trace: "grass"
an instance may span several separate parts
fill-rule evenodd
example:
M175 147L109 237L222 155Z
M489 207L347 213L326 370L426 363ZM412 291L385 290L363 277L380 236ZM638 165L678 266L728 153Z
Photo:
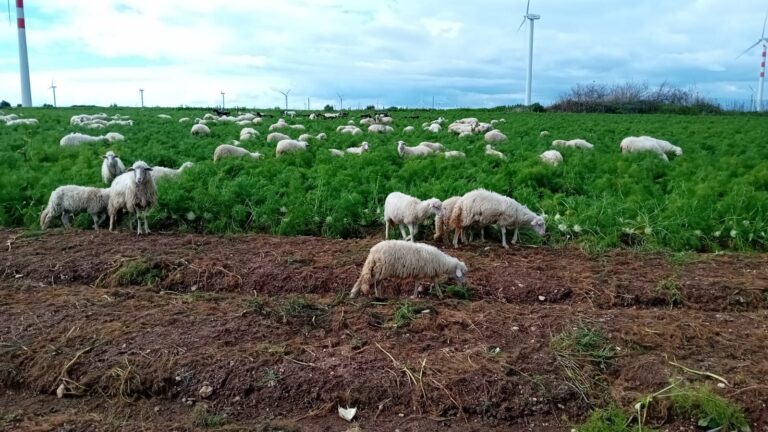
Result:
M316 304L300 294L299 296L289 296L278 308L278 312L285 323L290 319L298 321L306 324L319 325L318 321L323 319L327 316L328 308L322 305Z
M674 307L682 305L684 299L677 280L673 277L672 277L659 281L656 287L656 292L666 298L670 307Z
M563 370L566 376L566 380L582 397L586 402L595 402L603 396L596 391L595 387L603 387L602 373L606 370L615 354L614 348L600 330L581 325L575 329L564 331L553 338L550 342L550 348L554 353L556 360Z
M161 280L165 272L162 266L146 257L141 258L129 261L122 265L115 275L115 277L119 284L124 285L151 286Z
M726 399L714 393L710 387L701 383L695 383L680 388L672 394L673 407L676 411L694 416L697 420L697 425L712 430L719 428L724 431L733 431L746 432L750 430L748 422L742 410Z
M435 308L428 304L422 304L414 305L407 301L405 301L402 305L395 310L393 316L393 327L398 328L407 326L421 314L426 311L435 312Z
M470 300L473 298L474 294L473 290L469 286L461 285L448 285L444 287L447 295L449 297L461 300Z
M150 213L150 224L154 230L213 233L263 232L284 235L317 235L331 237L361 237L381 228L382 206L388 192L399 191L424 198L447 198L481 186L513 197L533 210L547 214L548 233L543 239L523 229L521 241L526 244L576 245L591 251L627 246L674 251L768 250L768 173L763 163L768 157L768 146L757 145L768 133L768 124L760 116L602 115L597 114L515 113L503 110L393 111L396 132L390 135L365 134L358 138L334 132L347 118L333 121L287 120L305 125L309 134L328 133L328 141L314 143L307 152L275 159L273 146L263 140L274 117L255 127L263 136L242 146L266 154L264 161L230 160L214 163L211 156L216 145L238 137L241 126L229 123L213 124L211 137L192 137L188 125L156 118L162 112L175 117L202 117L203 109L58 108L4 110L41 120L38 126L0 127L0 226L34 228L51 191L61 184L100 185L100 156L108 149L116 151L127 164L140 159L154 165L177 167L187 160L196 163L177 179L158 183L159 203ZM420 129L406 137L401 128L441 117L451 120L471 116L485 120L507 118L497 126L510 138L496 148L510 156L506 162L484 156L481 135L460 139L446 131L435 134ZM136 125L107 128L126 136L126 141L62 148L57 141L70 131L95 132L68 125L72 115L99 111L130 116ZM617 145L625 135L656 135L682 147L686 153L666 164L651 154L621 155ZM440 141L447 149L465 151L467 159L423 158L401 159L394 148L400 138L413 145L421 141ZM580 137L596 144L593 151L561 149L566 162L557 167L544 166L537 157L554 139ZM360 157L332 158L327 149L358 145L364 138L372 149ZM86 214L76 220L76 225L87 230L91 221ZM549 138L539 138L540 130L551 131ZM350 115L359 121L358 111Z
M262 378L259 380L258 385L265 387L272 387L276 385L279 380L279 376L275 370L270 368L265 368L263 372Z
M645 428L641 428L636 425L632 425L632 419L626 415L623 411L617 408L606 408L594 411L590 416L585 423L575 428L579 432L641 432L639 431L653 432L653 429Z
M194 426L206 428L217 428L223 426L229 422L228 418L226 415L210 412L208 408L205 404L198 404L193 411L193 422Z

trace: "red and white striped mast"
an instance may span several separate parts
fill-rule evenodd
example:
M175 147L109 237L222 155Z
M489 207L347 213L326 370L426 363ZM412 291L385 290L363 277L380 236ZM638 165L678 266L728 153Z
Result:
M22 106L27 107L32 107L29 69L27 49L23 0L16 0L17 27L18 32L19 57L22 95Z
M762 112L762 105L763 99L765 71L766 61L766 52L768 48L768 42L764 37L762 40L762 48L763 46L761 61L761 66L759 78L758 95L757 94L756 108L758 112Z

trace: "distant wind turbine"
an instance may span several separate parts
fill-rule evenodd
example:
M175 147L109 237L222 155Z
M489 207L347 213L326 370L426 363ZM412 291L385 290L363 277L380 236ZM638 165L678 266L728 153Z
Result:
M534 21L540 19L540 15L532 14L529 13L530 4L530 0L527 1L526 13L523 17L523 19L518 29L518 33L525 23L526 20L529 20L529 38L528 61L526 84L525 105L530 107L531 103L532 81L533 46L534 36Z
M285 91L279 91L278 89L278 92L284 95L285 101L285 107L287 112L288 108L288 95L291 91L291 89L289 89Z
M57 108L56 91L57 86L55 85L53 79L49 88L50 89L52 89L53 97L53 106Z
M223 91L221 91L222 101L222 105L221 109L224 110L225 108L225 92Z
M340 107L339 110L342 111L343 109L343 95L337 93L337 95L339 99L340 103Z
M20 66L20 71L22 98L22 106L27 107L32 107L31 95L30 79L28 59L26 39L25 24L23 5L23 0L16 0L17 27L18 31L19 60ZM11 20L10 13L10 0L8 0L8 9L9 25Z
M762 51L757 98L756 103L756 110L761 113L762 107L764 88L765 67L766 59L766 52L768 48L768 39L765 35L766 25L768 21L768 11L766 11L763 28L761 36L757 41L738 56L736 57L738 58L749 52L758 45L762 44Z

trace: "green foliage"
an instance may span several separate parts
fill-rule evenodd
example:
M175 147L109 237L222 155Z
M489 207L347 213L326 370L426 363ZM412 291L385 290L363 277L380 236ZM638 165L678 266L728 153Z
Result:
M228 417L223 414L214 413L210 412L205 404L201 404L196 406L193 412L193 422L194 426L206 428L218 428L228 423Z
M407 301L394 311L393 323L395 327L403 327L409 325L411 321L415 319L415 314L412 305Z
M672 277L659 281L656 288L657 293L661 294L666 298L668 302L670 307L682 305L684 298L680 289L679 285L677 281L674 277Z
M0 127L0 227L35 227L52 189L63 184L102 186L100 175L101 156L108 150L115 150L127 165L141 159L152 165L176 167L189 160L196 164L176 179L158 182L159 203L149 214L153 230L212 233L262 232L285 235L315 235L346 238L361 237L382 229L382 206L388 192L399 191L424 198L445 198L482 187L513 197L533 210L547 214L547 234L542 239L529 230L520 231L522 243L558 245L572 244L593 251L625 246L676 251L768 250L768 146L760 144L768 133L768 125L761 116L609 115L512 112L507 108L497 110L397 111L394 134L357 137L335 133L335 127L355 117L326 120L287 119L305 125L309 134L327 133L327 141L314 141L308 151L274 158L274 145L264 142L271 119L256 127L262 137L242 143L245 148L265 154L264 160L228 159L213 163L211 154L217 145L239 137L241 126L231 123L213 124L211 136L197 138L189 133L190 124L164 121L155 116L163 112L175 117L203 117L203 109L80 108L12 110L26 117L39 118L40 126ZM459 139L448 131L435 134L418 129L405 137L398 132L404 127L441 116L451 121L463 117L508 120L496 125L510 140L495 147L510 156L506 161L485 157L482 135ZM653 154L620 154L618 144L625 136L651 134L683 147L685 154L666 163ZM447 149L465 151L467 159L423 158L401 159L394 148L400 138L412 145L425 140L442 142ZM98 132L69 125L71 115L101 112L132 117L135 126L115 126ZM537 155L549 148L552 139L583 138L595 144L595 150L561 149L565 162L556 168L542 164ZM59 139L72 130L95 135L114 130L127 136L124 142L87 144L72 148L59 147ZM370 142L370 151L359 157L332 158L327 149L357 146L363 140ZM91 219L84 213L75 220L78 227L88 229ZM551 131L546 139L538 137L541 130Z
M631 425L631 418L627 416L624 412L617 408L608 408L594 411L584 424L577 426L575 429L580 432L632 432L639 431L654 432L654 429L644 428L640 429L637 425Z
M706 384L698 383L682 387L672 394L673 405L676 410L693 415L697 420L697 425L712 430L716 429L726 431L749 432L750 428L746 417L741 409L726 399L716 394Z
M471 300L474 294L473 290L469 286L461 285L449 285L445 287L446 294L450 297L455 298L461 300Z
M164 274L164 269L158 264L153 262L146 256L141 258L129 261L123 264L116 273L115 277L120 285L152 286L161 279Z
M557 362L563 370L566 380L580 395L586 402L595 402L606 396L596 391L595 387L604 387L602 375L613 358L615 354L614 348L600 330L589 328L581 324L579 327L560 333L550 341L550 348L553 352Z

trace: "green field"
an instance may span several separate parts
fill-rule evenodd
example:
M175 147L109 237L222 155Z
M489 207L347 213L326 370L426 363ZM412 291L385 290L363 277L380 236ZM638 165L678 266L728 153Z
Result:
M210 233L264 232L285 235L316 235L332 237L357 237L383 231L382 206L388 192L399 191L425 199L433 196L442 199L482 187L513 197L535 211L546 213L548 234L540 239L531 232L521 233L526 244L575 244L594 251L625 245L647 249L711 251L724 249L764 251L768 249L768 118L749 115L718 116L618 115L519 113L500 110L393 111L395 133L388 135L365 134L359 137L337 134L335 128L349 119L311 121L302 116L288 122L306 125L308 134L327 133L328 141L313 141L309 151L275 159L274 145L265 143L268 126L277 120L278 115L255 127L263 136L243 143L244 148L266 154L262 161L229 159L213 164L212 153L217 145L239 137L239 124L210 124L211 137L190 136L191 123L179 124L180 117L203 117L204 109L69 108L4 110L40 120L39 126L0 126L0 222L1 226L35 228L51 191L60 184L101 185L100 158L108 148L117 152L128 166L135 160L175 168L187 160L196 164L179 178L159 183L159 203L150 215L150 229ZM442 116L449 121L472 116L484 121L505 118L498 127L510 140L495 147L510 157L507 161L486 157L482 135L460 139L445 130L437 134L421 130L421 123ZM618 148L621 138L631 135L652 135L682 147L685 154L666 163L653 154L622 155ZM447 149L465 151L467 159L446 159L440 156L403 160L397 154L396 143L400 138L413 146L424 140L441 142ZM128 115L136 124L91 131L68 124L71 115L100 113ZM585 138L596 146L593 151L561 149L565 162L556 168L542 164L537 156L557 139ZM127 136L125 142L84 144L76 148L61 148L58 141L72 130L94 135L115 131ZM327 149L355 146L365 139L372 145L369 154L332 158ZM87 229L90 219L82 214L77 225ZM402 128L415 125L417 132L404 136ZM349 118L358 122L360 112L352 111ZM173 121L156 117L162 113L172 115ZM552 132L547 138L538 136L543 129ZM295 139L302 131L287 132Z

